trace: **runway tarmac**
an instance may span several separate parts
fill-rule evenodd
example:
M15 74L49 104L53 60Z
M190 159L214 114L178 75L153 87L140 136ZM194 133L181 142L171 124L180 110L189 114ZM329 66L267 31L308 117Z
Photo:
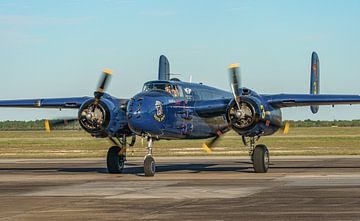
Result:
M155 158L158 164L156 177L143 177L142 158L128 158L127 166L123 174L106 174L105 159L74 159L60 160L46 159L0 160L0 220L143 220L321 220L360 220L360 156L352 157L271 157L271 168L267 174L255 174L247 157L217 157Z

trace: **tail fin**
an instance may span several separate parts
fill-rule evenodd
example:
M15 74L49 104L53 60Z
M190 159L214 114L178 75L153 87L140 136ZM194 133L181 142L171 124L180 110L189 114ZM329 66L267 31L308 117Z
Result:
M170 69L168 59L163 55L161 55L159 61L159 65L158 80L169 80L170 78Z
M320 73L319 60L318 56L316 52L314 52L312 53L311 70L310 89L310 94L314 94L315 95L320 94ZM317 113L319 109L319 106L311 106L310 108L313 114Z

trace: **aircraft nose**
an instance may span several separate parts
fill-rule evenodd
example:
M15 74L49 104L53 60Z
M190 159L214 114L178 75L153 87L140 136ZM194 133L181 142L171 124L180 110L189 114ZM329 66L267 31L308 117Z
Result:
M165 114L162 105L161 101L155 99L151 99L142 97L135 97L129 101L127 114L128 118L128 123L131 130L138 134L142 134L161 135L162 133L162 127L163 127L162 123L165 118Z

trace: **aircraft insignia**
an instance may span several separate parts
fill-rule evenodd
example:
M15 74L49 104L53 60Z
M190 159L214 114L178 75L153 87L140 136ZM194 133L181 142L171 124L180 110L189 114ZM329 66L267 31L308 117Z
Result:
M190 88L185 88L184 90L186 94L190 95L192 91Z
M165 115L164 115L162 103L160 101L156 101L155 103L156 113L154 114L154 118L159 122L163 121L165 119Z

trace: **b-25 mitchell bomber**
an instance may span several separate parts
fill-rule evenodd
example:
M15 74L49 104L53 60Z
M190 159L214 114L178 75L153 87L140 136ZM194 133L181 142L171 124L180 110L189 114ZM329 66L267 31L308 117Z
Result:
M281 108L301 106L310 106L312 113L317 113L320 105L360 104L360 95L330 95L320 94L319 69L319 62L318 55L313 51L311 66L310 94L259 94L248 88L240 86L239 77L239 66L235 64L229 66L231 91L226 91L201 84L184 82L176 78L170 78L169 62L165 56L160 56L158 79L144 83L142 91L129 99L120 99L105 92L112 73L109 69L104 70L97 89L92 97L54 98L50 98L19 100L6 100L0 101L0 107L79 109L77 119L82 128L94 137L111 139L113 146L109 148L107 155L107 168L109 173L122 173L125 164L127 145L133 146L137 135L147 139L147 153L144 159L144 172L146 176L154 176L156 169L155 162L152 152L154 141L180 139L203 139L212 138L208 143L204 143L203 148L210 152L211 148L222 135L232 129L241 137L244 145L248 146L255 173L264 173L268 171L269 165L269 149L263 144L256 144L260 137L272 135L280 129L288 131L288 124L282 122Z

